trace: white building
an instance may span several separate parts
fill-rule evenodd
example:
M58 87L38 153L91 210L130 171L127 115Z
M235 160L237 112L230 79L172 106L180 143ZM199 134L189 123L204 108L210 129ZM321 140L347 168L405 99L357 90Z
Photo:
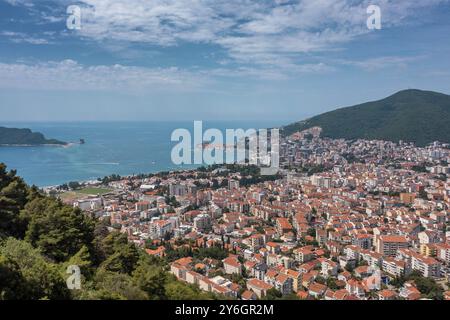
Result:
M74 202L73 206L80 209L80 210L85 211L98 210L102 208L103 202L102 198L91 198L93 199L88 199L78 200Z
M167 234L171 233L173 228L173 226L171 222L167 220L153 220L149 225L149 229L150 237L154 239L158 239L162 238Z

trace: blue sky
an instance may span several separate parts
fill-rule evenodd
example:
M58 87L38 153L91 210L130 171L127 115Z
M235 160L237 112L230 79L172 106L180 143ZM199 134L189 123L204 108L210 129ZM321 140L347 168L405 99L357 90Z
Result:
M372 0L87 0L81 1L59 0L48 1L0 0L0 108L2 121L155 120L227 120L268 119L294 121L329 110L381 98L403 89L416 88L450 93L450 0ZM365 24L368 17L366 10L369 5L378 5L381 10L382 30L369 30ZM69 30L66 26L68 5L78 5L81 9L81 30Z

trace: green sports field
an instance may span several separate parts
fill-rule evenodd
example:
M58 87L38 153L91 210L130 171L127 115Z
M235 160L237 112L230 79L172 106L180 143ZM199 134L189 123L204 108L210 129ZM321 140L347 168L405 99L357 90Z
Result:
M80 194L93 195L103 195L112 191L111 189L103 188L87 187L89 188L85 188L78 190L76 190L76 193Z

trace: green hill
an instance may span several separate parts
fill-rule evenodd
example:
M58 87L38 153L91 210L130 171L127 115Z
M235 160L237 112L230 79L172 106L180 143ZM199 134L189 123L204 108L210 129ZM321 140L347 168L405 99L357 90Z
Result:
M323 129L322 136L332 138L359 139L377 139L393 141L401 140L415 143L420 146L436 141L450 143L450 96L436 92L416 90L405 90L381 100L339 109L316 116L303 121L291 124L281 129L284 135L289 135L295 132L318 126Z
M0 145L39 145L65 145L66 143L58 140L52 139L46 139L43 134L37 132L33 132L29 129L22 129L12 128L0 127Z

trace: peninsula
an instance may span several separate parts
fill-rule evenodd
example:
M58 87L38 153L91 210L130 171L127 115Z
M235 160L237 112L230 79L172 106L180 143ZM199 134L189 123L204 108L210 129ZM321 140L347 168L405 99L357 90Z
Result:
M4 127L0 127L0 146L27 146L50 145L60 145L62 146L68 143L54 139L48 139L41 133L37 132L33 132L29 129L8 128Z

